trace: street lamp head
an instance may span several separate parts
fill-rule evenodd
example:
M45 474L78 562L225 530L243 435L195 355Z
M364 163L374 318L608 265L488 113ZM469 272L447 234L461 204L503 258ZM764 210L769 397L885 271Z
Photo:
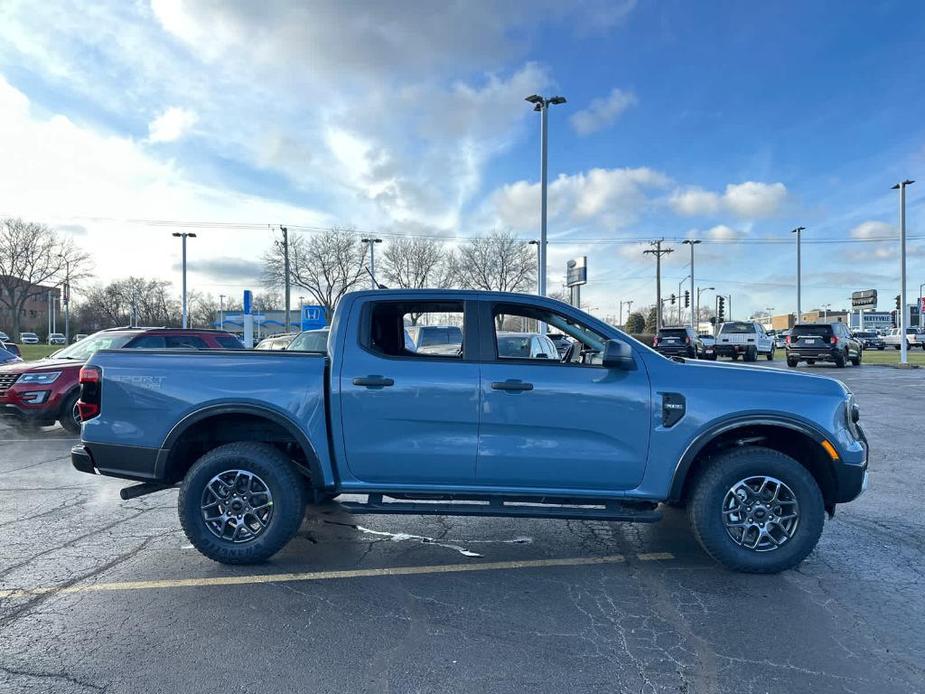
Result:
M798 233L803 231L804 229L805 231L805 227L801 226L792 230L791 233Z
M196 238L197 236L197 234L195 233L189 233L186 235L190 238Z
M182 235L181 233L177 232L173 232L172 235L174 237L181 237Z
M566 103L566 98L561 96L554 96L547 101L548 104L557 105Z
M539 245L540 242L537 240L530 240L529 242L528 240L528 245Z
M693 245L702 243L702 240L686 239L682 241L682 244L686 244Z
M534 94L533 95L526 97L525 100L531 103L539 105L543 103L543 99L540 95Z

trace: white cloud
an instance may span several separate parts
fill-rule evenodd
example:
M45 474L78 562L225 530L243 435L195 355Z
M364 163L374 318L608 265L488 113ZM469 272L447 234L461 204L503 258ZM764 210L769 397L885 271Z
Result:
M694 216L712 214L719 210L721 201L719 196L715 193L707 191L697 187L691 187L681 190L675 191L669 200L669 204L677 213L687 216Z
M586 135L596 132L609 126L626 110L637 103L637 98L634 93L614 88L606 98L594 98L588 107L573 114L570 119L571 125L579 135Z
M149 133L148 141L154 143L172 142L178 140L190 131L199 119L194 111L180 107L173 106L168 108L148 124Z
M744 231L734 229L726 225L720 224L708 229L705 234L709 239L717 241L727 241L736 240L742 238L746 235Z
M647 204L646 190L667 186L669 178L656 170L644 168L603 169L598 168L572 175L561 175L549 185L548 196L549 215L560 222L575 225L595 223L610 229L623 228L637 220ZM538 183L519 181L502 187L491 196L491 203L499 221L504 225L516 229L535 229L539 223L539 207L540 187Z
M851 229L850 236L857 239L865 239L891 237L895 234L895 227L889 224L879 221L865 221Z
M723 201L730 210L740 216L750 218L770 216L779 210L787 195L787 189L783 183L766 183L750 181L739 184L727 184L723 197Z
M669 199L669 204L676 213L686 216L698 216L709 215L724 210L746 219L753 219L771 216L777 213L782 207L787 198L788 193L785 184L778 182L770 183L747 181L739 184L728 184L722 195L696 187L690 187L676 190Z

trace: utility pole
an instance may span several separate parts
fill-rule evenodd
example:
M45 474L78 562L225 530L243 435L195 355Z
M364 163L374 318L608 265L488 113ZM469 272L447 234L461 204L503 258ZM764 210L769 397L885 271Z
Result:
M546 280L547 258L547 186L548 181L547 170L548 116L548 106L566 103L566 99L560 95L548 98L535 94L525 98L525 100L535 105L533 110L541 114L541 146L540 157L541 179L541 234L539 248L539 259L540 269L538 287L540 296L545 296L547 287Z
M650 246L655 246L642 252L645 254L653 254L656 258L656 331L662 327L662 311L661 288L661 259L662 255L670 254L674 249L662 249L661 245L665 239L658 239L660 240L650 242Z
M220 322L219 329L224 329L224 300L226 295L220 293L219 297L220 299Z
M378 283L375 277L375 269L374 248L376 243L382 243L382 238L362 238L361 242L368 244L370 252L370 265L369 269L371 280L371 289L378 289Z
M196 233L180 232L174 232L171 236L181 238L182 244L182 328L185 330L188 326L187 287L187 253L186 251L188 238L196 238Z
M284 280L285 302L286 332L291 332L290 277L289 243L288 236L288 228L284 226L280 225L280 229L282 233L282 242L284 257Z
M690 289L691 301L694 302L695 288L694 251L695 245L700 244L701 240L686 239L681 243L690 245ZM691 306L691 328L696 330L695 319L695 313L697 316L697 320L699 320L699 296L696 304Z
M901 350L900 360L901 364L908 364L906 328L908 324L907 311L906 278L906 227L905 223L906 213L905 188L913 183L913 180L906 179L891 188L900 190L900 295L899 318L899 330Z
M801 226L792 230L791 233L796 233L796 252L797 274L797 309L796 322L798 323L802 321L801 300L801 232L806 228Z

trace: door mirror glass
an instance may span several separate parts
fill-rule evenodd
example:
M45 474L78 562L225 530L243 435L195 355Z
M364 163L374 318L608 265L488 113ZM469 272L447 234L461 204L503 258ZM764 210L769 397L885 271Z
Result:
M625 370L631 370L634 366L634 361L632 355L632 350L629 345L621 341L615 340L607 340L604 345L604 349L602 357L602 365L606 368Z

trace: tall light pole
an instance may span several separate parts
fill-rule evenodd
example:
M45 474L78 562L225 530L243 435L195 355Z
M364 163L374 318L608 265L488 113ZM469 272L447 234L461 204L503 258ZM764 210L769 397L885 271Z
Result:
M623 317L623 305L626 304L627 306L627 320L631 312L631 307L633 303L633 300L629 300L623 301L621 299L619 308L620 324L621 329L625 324Z
M368 244L370 253L370 265L369 270L371 278L371 289L378 289L378 284L375 278L375 266L374 249L376 243L382 243L382 238L362 238L360 242Z
M59 254L59 258L63 259L65 266L65 279L62 298L63 299L65 318L65 337L68 344L70 343L69 326L69 311L70 289L70 259L62 254Z
M541 244L539 240L530 240L527 244L537 246L537 294L541 296L545 293L544 292L541 287L542 263L542 259Z
M765 310L767 314L767 318L770 326L773 330L773 321L772 323L773 312L775 309L775 307L766 307Z
M828 303L826 304L822 304L822 309L823 307L824 314L823 318L824 322L827 322L827 317L828 309L832 306L830 305L832 304Z
M226 295L221 294L219 295L220 301L220 320L219 329L224 329L224 300Z
M290 278L290 264L289 249L288 228L284 226L280 225L280 229L282 234L282 243L284 255L284 280L285 302L286 332L291 331L291 327Z
M791 233L796 233L796 251L797 273L797 309L796 322L798 323L802 320L801 301L801 232L806 228L801 226L792 230Z
M538 287L538 293L542 296L546 296L547 243L547 154L548 132L548 106L553 105L558 105L566 103L566 99L560 95L548 98L535 94L524 99L534 105L534 110L541 113L541 150L540 154L541 182L541 231L539 260L540 268Z
M300 332L302 329L302 318L304 311L304 295L299 295L299 326Z
M695 245L700 244L702 240L686 239L681 243L690 245L690 290L691 300L693 303L694 299L695 290L694 249ZM696 305L691 307L691 328L696 330L695 321L695 311L699 320L699 298Z
M196 233L180 232L174 232L171 236L181 238L182 242L182 328L186 329L188 326L187 287L187 238L196 238Z
M901 349L900 362L904 364L908 363L906 330L907 324L906 267L906 236L905 219L906 215L905 194L906 187L915 181L907 179L891 187L900 191L900 301L899 331Z

